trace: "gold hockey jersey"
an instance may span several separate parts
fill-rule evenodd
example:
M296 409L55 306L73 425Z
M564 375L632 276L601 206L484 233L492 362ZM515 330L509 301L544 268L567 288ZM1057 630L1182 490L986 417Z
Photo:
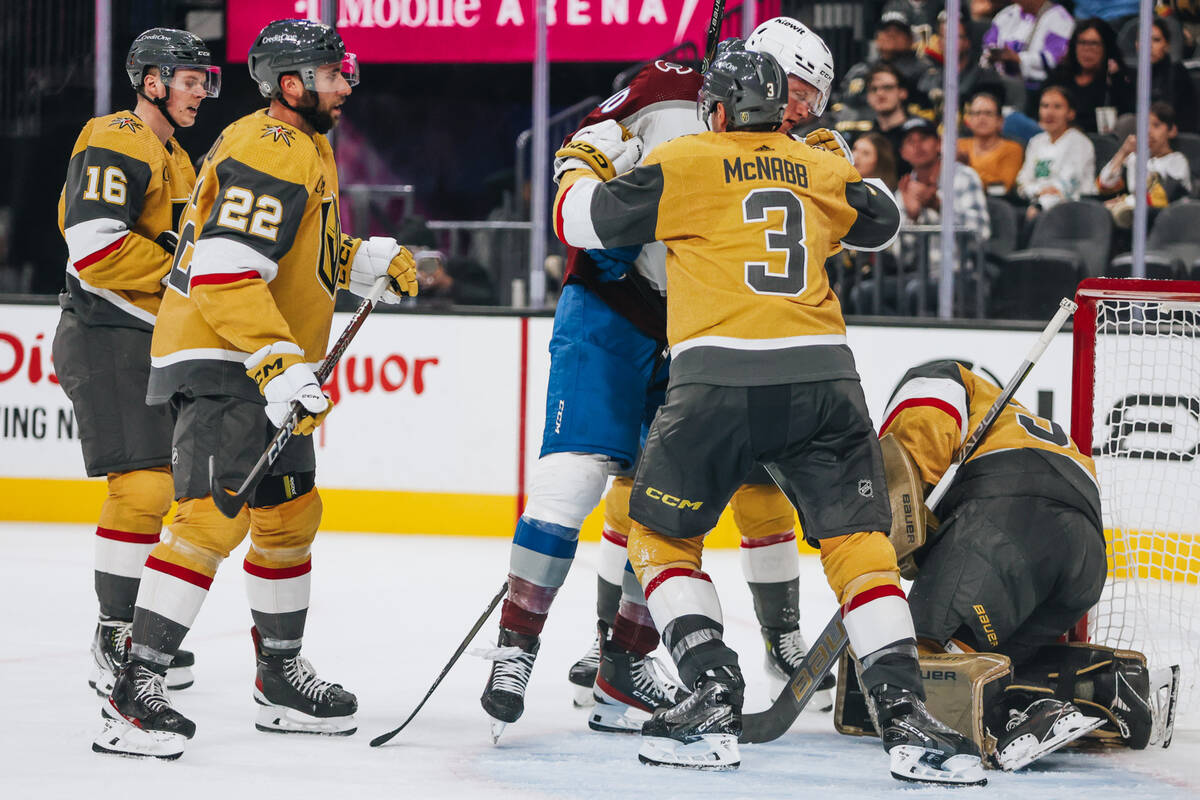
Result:
M179 219L196 178L189 156L173 137L164 145L146 124L128 110L89 120L75 142L59 202L58 222L68 247L67 279L69 307L89 323L149 329L153 328L163 292L162 280L170 268L173 254L155 241L164 231L177 230Z
M758 385L858 377L848 348L840 305L828 282L823 262L843 245L877 250L893 240L900 220L898 207L886 190L865 183L846 159L778 133L708 132L677 138L654 149L639 167L602 184L587 170L572 171L562 178L554 209L555 233L567 244L587 248L609 248L661 240L667 245L668 334L674 383L699 382L721 385Z
M178 248L151 348L150 402L166 402L176 391L191 394L227 394L261 401L256 385L244 372L243 361L260 347L281 341L297 344L313 366L324 357L342 265L338 262L343 243L354 242L340 233L337 171L329 141L321 134L310 135L267 115L265 109L235 121L223 131L206 156L183 217Z
M1099 496L1093 459L1081 453L1062 427L1051 420L1038 416L1011 399L969 460L961 468L953 486L937 510L942 517L961 501L972 497L1021 496L1049 497L1093 514L1099 522ZM911 455L925 484L935 485L947 471L957 451L1000 395L1002 390L958 361L934 361L909 370L892 396L885 411L880 434L892 433Z

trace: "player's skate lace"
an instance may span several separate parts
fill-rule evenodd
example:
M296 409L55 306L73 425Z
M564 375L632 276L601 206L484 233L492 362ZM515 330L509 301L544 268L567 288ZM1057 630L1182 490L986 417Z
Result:
M134 678L135 700L146 708L152 713L156 713L164 709L170 709L163 684L163 676L148 669L137 669Z
M316 701L322 701L326 700L330 691L335 688L340 688L339 684L330 683L319 678L308 660L298 655L284 660L283 669L283 674L286 680L300 693L309 700Z
M132 622L120 620L105 620L99 624L105 630L103 634L107 637L113 653L115 662L118 667L123 663L127 654L127 645L131 638Z
M600 660L600 636L598 632L588 651L578 660L574 666L577 669L599 670Z
M1028 715L1025 711L1021 711L1014 708L1009 710L1009 719L1006 724L1006 730L1011 731L1023 723L1028 719Z
M648 695L674 699L680 687L674 683L657 660L651 656L647 656L637 661L631 676L635 687L641 692Z
M807 647L799 628L780 635L778 642L778 654L792 669L796 668L807 653Z
M523 696L530 677L536 653L526 651L517 646L505 646L486 649L482 648L472 649L471 654L496 662L489 689L513 693Z

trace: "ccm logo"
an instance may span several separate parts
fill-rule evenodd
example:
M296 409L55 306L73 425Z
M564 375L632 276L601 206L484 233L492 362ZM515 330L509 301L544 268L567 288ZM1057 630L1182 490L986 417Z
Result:
M691 501L668 494L649 486L644 493L649 497L671 507L683 510L699 510L704 501Z

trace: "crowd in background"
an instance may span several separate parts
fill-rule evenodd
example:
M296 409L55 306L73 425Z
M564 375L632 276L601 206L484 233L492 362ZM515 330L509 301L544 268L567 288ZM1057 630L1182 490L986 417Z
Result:
M1077 254L1073 277L1129 274L1129 262L1118 257L1130 248L1135 164L1137 21L1138 2L1079 0L1061 5L1047 0L964 0L954 62L960 89L958 108L946 109L942 90L948 20L941 0L887 0L879 16L867 60L840 70L833 104L820 125L838 129L851 143L860 173L881 179L895 191L910 229L888 253L839 255L829 263L831 278L848 314L933 314L941 270L936 228L941 219L942 135L947 124L957 125L954 184L955 221L960 247L956 267L956 315L1013 316L994 290L1023 269L1036 279L1038 258L1069 262L1069 254L1029 250L1095 216L1095 206L1105 209L1105 222L1090 228L1092 238L1108 238L1103 258ZM1199 55L1200 3L1159 4L1150 34L1151 94L1148 145L1148 200L1151 230L1163 208L1186 203L1188 215L1200 207L1187 200L1200 195L1200 132L1196 115L1200 71L1189 72L1187 61ZM1200 277L1200 238L1193 251L1177 249L1157 262L1154 277Z

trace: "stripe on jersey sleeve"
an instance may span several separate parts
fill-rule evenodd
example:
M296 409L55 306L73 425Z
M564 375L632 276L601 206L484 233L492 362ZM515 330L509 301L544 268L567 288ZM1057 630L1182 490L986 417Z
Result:
M229 283L239 280L259 278L268 283L274 279L278 271L278 264L261 252L236 239L221 237L202 238L196 243L190 269L190 286Z
M597 235L591 217L591 200L601 181L594 178L585 176L577 179L558 195L554 212L554 223L556 236L566 244L581 248L600 248L604 246Z
M67 243L69 260L77 269L82 270L117 250L129 233L129 228L125 221L110 217L95 217L74 224L64 229L64 237Z
M966 439L966 422L969 418L967 394L964 386L959 382L945 378L913 378L903 384L893 397L885 411L881 433L885 432L899 413L907 409L921 407L936 409L950 416L958 427L960 444Z

